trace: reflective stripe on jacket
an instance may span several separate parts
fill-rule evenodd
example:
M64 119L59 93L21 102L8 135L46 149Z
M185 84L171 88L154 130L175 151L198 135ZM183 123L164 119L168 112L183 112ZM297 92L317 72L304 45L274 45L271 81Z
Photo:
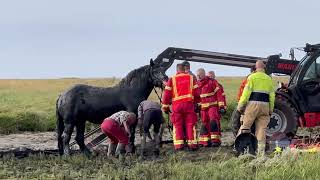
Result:
M177 73L176 75L169 79L169 81L167 82L163 96L162 103L162 107L167 109L172 102L173 106L175 103L192 101L190 102L197 102L199 97L198 92L197 93L198 86L196 83L196 81L193 76L185 73Z
M206 77L203 79L198 81L198 83L200 90L200 94L201 102L200 100L201 109L205 109L211 106L216 106L220 105L220 106L224 107L224 98L222 94L223 92L220 90L219 85L217 81L208 77Z
M265 95L268 95L268 101L271 112L274 108L275 94L272 78L263 72L257 72L252 74L248 77L247 82L240 99L239 104L243 105L247 104L251 97L252 100L254 98L250 95L255 95L254 100L257 101L261 101L265 102ZM259 93L260 95L262 97L259 97Z

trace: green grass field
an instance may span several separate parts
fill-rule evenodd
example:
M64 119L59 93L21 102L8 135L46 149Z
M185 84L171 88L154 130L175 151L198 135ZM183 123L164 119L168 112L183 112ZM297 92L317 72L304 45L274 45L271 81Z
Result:
M79 83L98 86L107 87L115 85L118 81L117 79L60 79L56 80L0 80L0 134L6 134L15 133L21 131L55 131L55 103L57 98L60 93L66 90L73 85ZM241 78L223 78L219 80L223 84L226 91L229 109L227 114L223 120L222 127L225 131L228 127L227 122L228 121L228 117L236 104L236 97ZM156 95L152 92L150 99L157 101Z

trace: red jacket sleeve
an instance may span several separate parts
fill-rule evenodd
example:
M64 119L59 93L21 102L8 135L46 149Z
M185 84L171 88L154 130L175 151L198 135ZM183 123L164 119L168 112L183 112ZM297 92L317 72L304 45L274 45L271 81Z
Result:
M219 83L219 91L220 91L222 92L217 94L221 94L221 100L220 98L221 102L220 102L218 98L218 103L219 107L224 107L225 110L227 107L226 97L223 86Z
M162 99L162 110L164 111L168 111L169 109L169 107L172 102L172 89L173 91L172 84L172 78L170 78L166 84Z
M199 104L201 100L200 98L200 94L201 94L199 86L197 82L197 80L198 79L194 78L193 83L193 91L194 103L198 104L198 102Z
M215 88L218 87L218 91L216 92L216 96L219 108L220 107L224 107L224 100L222 94L223 94L219 84L217 81L218 80L212 80L213 84Z
M241 83L238 93L237 101L238 100L239 101L241 96L242 96L243 91L247 82L247 79L244 79Z

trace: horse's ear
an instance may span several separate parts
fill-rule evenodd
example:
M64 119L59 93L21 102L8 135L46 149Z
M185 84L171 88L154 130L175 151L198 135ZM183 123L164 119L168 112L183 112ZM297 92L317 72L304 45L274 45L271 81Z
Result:
M154 66L154 62L152 58L150 60L150 66Z

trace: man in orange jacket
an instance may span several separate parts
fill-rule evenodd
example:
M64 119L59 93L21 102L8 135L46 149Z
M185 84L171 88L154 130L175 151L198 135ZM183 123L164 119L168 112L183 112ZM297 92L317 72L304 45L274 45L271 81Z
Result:
M224 104L220 103L220 107L218 102L222 102L223 102L223 98L217 80L211 79L205 74L205 70L201 68L197 71L197 75L199 80L198 85L200 89L200 100L201 116L202 124L200 132L199 144L206 147L211 146L216 147L221 145L221 137L220 124L219 109L224 109Z
M171 121L173 125L173 140L174 146L176 150L183 150L186 142L190 150L194 150L198 148L197 139L197 135L195 126L197 121L197 116L195 112L195 103L199 101L199 95L198 88L197 84L192 75L185 73L184 64L177 64L177 74L168 80L164 92L162 102L162 110L166 113L170 112L169 105L172 104L172 108Z
M255 66L251 67L250 72L250 74L244 79L242 81L239 88L238 93L237 100L239 101L244 89L246 85L248 76L253 73L255 72L255 67L253 67Z

